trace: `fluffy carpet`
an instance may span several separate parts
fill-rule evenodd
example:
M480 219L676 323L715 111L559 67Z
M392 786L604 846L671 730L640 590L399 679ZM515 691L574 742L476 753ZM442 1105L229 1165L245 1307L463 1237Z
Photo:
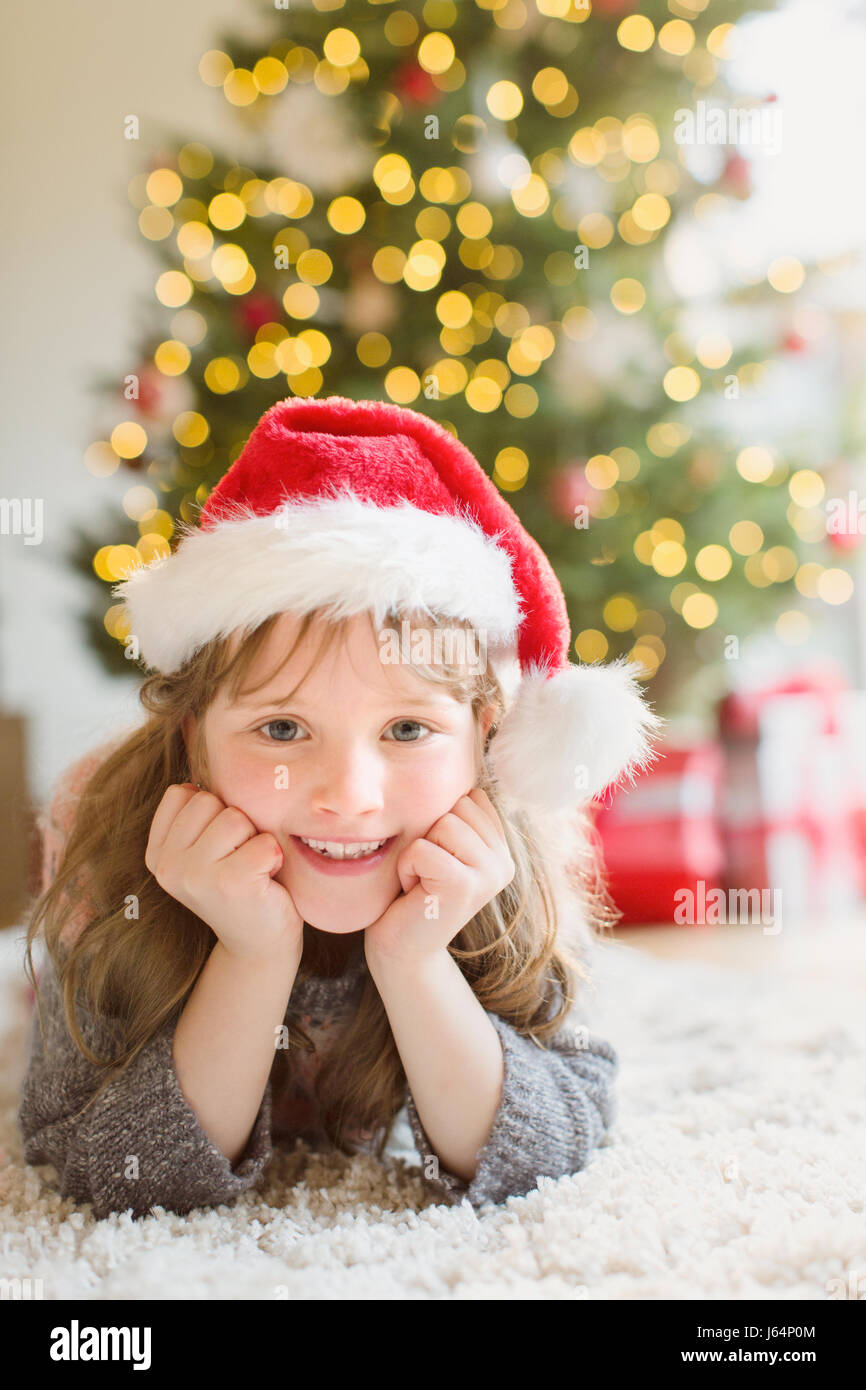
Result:
M599 947L594 967L597 989L584 1016L620 1053L619 1118L584 1172L558 1180L542 1178L539 1190L480 1212L437 1205L423 1185L407 1124L400 1124L385 1166L366 1156L296 1152L275 1155L261 1191L184 1218L168 1213L133 1221L116 1215L99 1222L52 1191L53 1169L25 1166L15 1116L30 1018L21 969L21 932L0 932L0 1163L0 1276L41 1278L46 1300L207 1299L829 1299L837 1277L866 1276L866 1008L866 926L847 926L780 938L773 969L757 973L654 959L616 939Z

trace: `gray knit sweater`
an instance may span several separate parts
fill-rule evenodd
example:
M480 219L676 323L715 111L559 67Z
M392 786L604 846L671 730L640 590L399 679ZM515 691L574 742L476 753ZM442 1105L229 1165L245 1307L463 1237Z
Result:
M172 1040L180 1009L158 1031L123 1075L106 1087L98 1100L79 1118L77 1113L97 1088L98 1071L81 1055L68 1033L55 969L48 959L39 979L46 1035L44 1044L35 1010L31 1028L28 1063L18 1114L27 1162L52 1165L59 1175L61 1196L92 1205L96 1218L128 1210L137 1217L157 1206L180 1213L229 1201L256 1185L278 1142L292 1144L297 1136L317 1147L325 1133L314 1126L275 1125L273 1068L244 1154L234 1167L204 1132L179 1083L172 1059ZM449 1172L437 1158L407 1086L406 1108L427 1189L443 1203L459 1203L465 1196L474 1208L532 1191L541 1175L558 1177L582 1170L617 1111L611 1085L619 1064L612 1046L583 1028L562 1030L542 1048L495 1014L487 1012L503 1046L505 1076L500 1103L488 1141L478 1155L478 1169L470 1184ZM312 1027L346 1018L357 1005L367 969L363 954L335 979L298 974L290 1001L293 1016L299 1009ZM78 1001L76 1013L85 1038L99 1050L119 1036L117 1020L95 1017Z

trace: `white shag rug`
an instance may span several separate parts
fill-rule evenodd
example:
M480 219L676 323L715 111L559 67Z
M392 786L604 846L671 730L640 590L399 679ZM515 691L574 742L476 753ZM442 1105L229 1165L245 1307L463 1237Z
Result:
M655 959L616 939L598 946L594 969L598 988L587 1019L620 1053L619 1118L584 1172L557 1180L542 1178L539 1190L483 1211L437 1205L420 1179L408 1125L401 1126L385 1166L364 1155L276 1153L260 1192L245 1194L235 1203L180 1217L170 1212L133 1221L115 1214L100 1222L51 1190L52 1169L25 1166L15 1117L29 1024L18 929L0 932L0 1277L41 1278L45 1300L518 1299L546 1300L741 1299L827 1300L833 1279L866 1276L866 924L789 937L771 971L760 973Z

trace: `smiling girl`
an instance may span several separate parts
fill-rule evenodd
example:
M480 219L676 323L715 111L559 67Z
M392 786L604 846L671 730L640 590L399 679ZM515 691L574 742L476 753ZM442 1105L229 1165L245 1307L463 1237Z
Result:
M63 1196L92 1203L95 1215L160 1206L179 1212L228 1200L258 1185L275 1147L305 1142L380 1155L404 1104L427 1184L440 1201L498 1202L583 1167L615 1115L613 1047L572 1020L588 939L608 919L581 804L652 759L650 738L663 722L642 702L632 667L571 667L564 598L547 560L471 455L451 434L413 410L339 398L289 398L270 409L175 551L118 586L141 659L155 671L141 685L147 723L100 748L69 771L44 819L44 885L27 933L27 962L39 1003L19 1114L27 1161L56 1167ZM460 660L460 643L403 643L399 662L387 638L406 627L423 638L447 629L480 638L483 661ZM33 972L32 945L41 930L48 956L41 978Z

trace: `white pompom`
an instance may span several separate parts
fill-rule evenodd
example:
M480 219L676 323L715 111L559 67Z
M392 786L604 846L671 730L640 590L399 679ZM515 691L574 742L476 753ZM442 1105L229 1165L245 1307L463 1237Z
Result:
M504 795L551 811L591 800L609 785L634 776L658 758L652 739L667 722L648 707L637 681L641 669L623 657L608 665L571 665L548 678L543 669L532 667L522 678L517 694L489 745L488 765Z

